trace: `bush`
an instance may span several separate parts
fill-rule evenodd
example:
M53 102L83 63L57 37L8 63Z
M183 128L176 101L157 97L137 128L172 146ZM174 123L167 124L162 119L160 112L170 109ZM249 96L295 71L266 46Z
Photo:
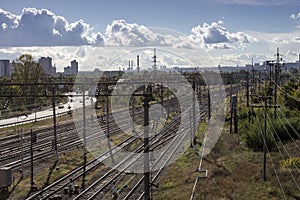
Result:
M294 139L299 139L300 125L300 118L296 117L291 117L293 118L281 119L277 119L272 122L273 126L277 133L277 136L274 132L274 135L280 139L282 141L288 141Z
M249 148L251 148L255 151L260 151L263 149L264 141L263 142L264 126L263 121L256 120L252 123L248 123L248 121L243 121L240 125L240 132L242 136L243 139ZM272 136L270 131L267 128L266 140L267 146L269 150L271 150L276 146L275 143L273 136Z
M300 166L300 158L298 157L293 157L283 160L280 161L280 167L283 168L299 168Z
M239 120L241 120L248 119L249 111L252 112L248 109L238 107L238 116Z
M283 117L279 115L277 119L267 120L267 147L271 150L276 147L276 141L286 142L300 138L300 118L290 114L290 115ZM249 148L256 150L261 150L263 147L263 143L264 119L263 115L262 110L257 109L256 114L256 118L255 116L253 120L250 124L246 119L240 122L240 133L243 139ZM272 116L272 109L268 113L269 116ZM281 113L284 114L284 112Z

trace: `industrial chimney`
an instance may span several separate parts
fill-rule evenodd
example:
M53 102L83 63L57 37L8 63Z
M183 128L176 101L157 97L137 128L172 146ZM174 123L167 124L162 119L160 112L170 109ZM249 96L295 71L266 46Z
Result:
M139 61L139 55L137 55L137 71L140 72ZM300 55L300 54L299 53L299 55Z

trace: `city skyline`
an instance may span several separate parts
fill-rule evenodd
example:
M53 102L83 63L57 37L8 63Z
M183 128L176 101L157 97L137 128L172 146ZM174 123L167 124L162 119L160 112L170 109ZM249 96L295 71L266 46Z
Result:
M298 60L300 39L300 2L295 0L277 0L267 1L249 0L245 1L237 0L215 0L207 2L202 0L148 1L100 1L91 1L85 4L67 0L62 2L11 0L13 1L2 1L0 9L0 40L0 59L15 59L23 53L32 54L36 59L45 56L53 57L53 63L58 67L58 71L62 71L67 61L76 59L81 64L82 70L92 70L96 68L104 70L117 54L122 54L127 46L132 50L139 48L146 48L157 46L164 48L172 48L181 51L202 51L214 61L213 65L228 65L232 66L250 64L252 59L258 63L275 58L276 48L279 47L283 58L291 62ZM161 64L165 65L170 58L161 57ZM122 50L114 51L110 48L122 47ZM195 60L191 59L195 65L202 65Z

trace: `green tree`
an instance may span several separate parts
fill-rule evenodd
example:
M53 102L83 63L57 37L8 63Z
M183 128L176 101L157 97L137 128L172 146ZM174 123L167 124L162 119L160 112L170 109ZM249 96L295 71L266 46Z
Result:
M17 94L23 94L25 93L30 94L34 94L37 89L36 83L41 83L42 81L45 77L45 72L41 65L33 59L32 55L28 54L23 54L13 62L12 83L16 84L20 84L19 86L15 87L13 92ZM17 110L22 110L26 109L30 110L36 107L37 100L34 96L27 98L20 98L14 99L14 103L15 107L12 109Z
M292 110L296 110L300 111L300 82L293 81L289 81L288 83L283 86L282 87L279 94L279 98L282 103L287 107Z
M33 57L29 54L23 54L13 62L13 69L12 78L14 83L18 83L27 84L37 83L41 82L44 78L45 76L45 72L41 65L38 62L34 61Z

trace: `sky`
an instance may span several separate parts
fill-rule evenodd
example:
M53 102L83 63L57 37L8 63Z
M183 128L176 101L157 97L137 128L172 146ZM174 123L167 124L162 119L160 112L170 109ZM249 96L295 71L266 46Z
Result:
M36 60L42 56L51 57L59 72L65 67L70 65L70 61L76 59L79 63L79 70L91 70L95 68L110 69L110 63L114 62L115 56L137 49L144 48L149 52L149 48L157 47L159 56L159 49L174 52L173 56L160 56L160 64L167 65L176 65L180 61L179 56L193 55L194 57L188 58L188 63L202 67L203 62L198 59L200 55L208 56L213 62L206 65L234 66L250 64L252 59L256 62L275 59L276 48L279 47L284 60L291 62L297 61L300 50L300 0L294 0L151 0L91 0L87 1L71 0L0 0L0 59L15 59L25 53L32 54ZM145 54L145 64L151 60L150 52ZM124 64L129 55L118 63L118 65L127 65L128 61Z

